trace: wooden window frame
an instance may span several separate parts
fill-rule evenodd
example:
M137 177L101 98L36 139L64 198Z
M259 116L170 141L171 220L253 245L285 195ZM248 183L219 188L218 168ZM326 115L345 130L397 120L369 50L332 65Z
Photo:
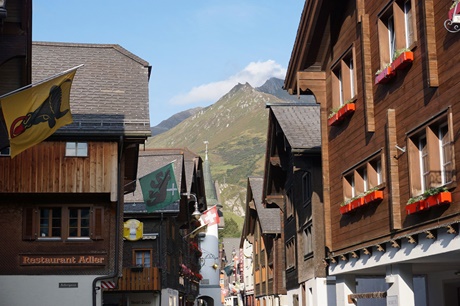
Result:
M302 194L303 206L305 207L311 204L312 196L312 183L311 174L308 170L306 172L302 174L301 180L302 184Z
M312 257L314 252L313 247L313 238L314 240L313 231L313 225L311 221L304 226L304 227L302 231L303 239L303 256L304 260L306 260Z
M335 61L331 68L332 84L332 109L336 109L339 108L347 103L356 99L357 91L356 59L354 47L353 45L347 49L339 59Z
M286 241L286 270L290 270L295 268L296 266L296 245L294 237L292 237Z
M343 185L343 196L345 202L376 187L377 189L385 183L383 168L383 154L379 153L372 155L365 160L346 171L343 175L342 181Z
M68 157L88 157L88 153L89 149L88 142L66 142L65 156ZM74 145L74 148L69 146Z
M416 29L415 0L395 0L388 3L378 16L378 33L379 41L380 63L380 69L381 69L390 64L394 59L395 52L402 49L407 49L411 50L415 47L417 34Z
M145 268L153 267L153 257L152 259L153 253L153 249L145 248L140 248L138 249L132 249L133 267L147 267ZM142 256L142 265L138 265L137 262L137 254L141 254ZM145 265L145 254L146 254L148 253L150 257L149 260L149 265Z
M104 219L104 208L90 204L83 204L79 205L40 205L28 206L23 208L23 240L36 241L86 241L101 240L103 239ZM41 237L40 232L40 209L61 209L61 231L60 236L48 237ZM89 221L89 236L77 237L69 236L69 228L70 224L69 213L69 209L81 209L83 208L89 208L90 212Z
M455 170L455 152L453 144L453 126L452 117L450 112L446 112L439 115L408 134L407 141L407 145L409 164L409 172L411 197L417 196L429 189L444 186L449 187L456 183ZM421 147L421 141L424 141L425 146ZM441 129L448 129L442 134ZM451 159L446 161L446 157Z
M68 233L68 239L77 239L88 238L90 237L91 227L91 208L89 207L70 207L66 210L68 210L68 227L67 225ZM71 214L72 210L76 210L77 214L76 218L77 224L76 226L72 226L71 221L75 217L71 217ZM71 235L71 229L74 228L78 231L76 236ZM88 214L86 219L86 217L82 215L83 210L88 210ZM87 235L83 234L84 229L87 229ZM83 224L84 223L87 218L87 225Z

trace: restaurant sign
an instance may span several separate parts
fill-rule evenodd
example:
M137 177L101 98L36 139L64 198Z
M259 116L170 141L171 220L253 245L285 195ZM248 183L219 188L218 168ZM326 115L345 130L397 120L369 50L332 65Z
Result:
M20 265L27 266L32 266L30 265L39 266L49 265L56 266L64 266L75 265L79 266L86 265L105 265L107 260L106 255L20 255Z

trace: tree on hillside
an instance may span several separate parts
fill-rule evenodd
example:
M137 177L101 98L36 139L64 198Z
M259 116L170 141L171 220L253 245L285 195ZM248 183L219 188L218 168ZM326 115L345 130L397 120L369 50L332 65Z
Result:
M236 221L231 218L225 218L225 226L220 232L220 237L223 238L237 238L241 236L241 233L237 223L236 222Z

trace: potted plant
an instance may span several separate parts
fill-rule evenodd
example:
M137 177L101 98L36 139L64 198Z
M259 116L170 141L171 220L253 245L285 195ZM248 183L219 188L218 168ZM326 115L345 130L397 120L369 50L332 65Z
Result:
M431 188L427 190L422 194L412 198L410 198L406 206L406 213L409 215L419 211L422 211L434 206L443 204L447 204L452 202L452 198L451 194L446 187L442 186L443 187L437 187Z
M375 82L376 86L378 84L383 84L389 82L395 75L395 70L392 69L391 64L387 64L381 69L376 72Z
M376 201L384 199L383 198L383 191L378 189L379 188L374 187L366 192L364 198L364 200L365 204L369 204Z
M413 52L411 52L408 48L404 48L402 49L396 50L393 57L393 62L391 63L391 67L394 71L399 70L405 69L409 64L413 62Z
M353 99L351 99L344 103L341 107L334 109L331 110L331 113L328 118L328 125L330 126L337 125L350 115L355 111L355 104Z
M457 0L453 2L449 10L448 15L448 19L453 23L460 23L460 7L459 0Z

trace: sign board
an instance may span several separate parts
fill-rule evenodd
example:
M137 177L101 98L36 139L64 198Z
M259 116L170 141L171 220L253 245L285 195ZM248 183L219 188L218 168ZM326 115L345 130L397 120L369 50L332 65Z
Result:
M142 239L143 235L143 223L135 219L130 219L124 222L123 237L128 240L131 241L136 241Z
M76 282L62 282L64 283L59 283L59 288L78 288L78 283Z
M89 265L106 265L107 260L106 255L20 255L20 265L25 266L67 266L74 265L78 266Z

